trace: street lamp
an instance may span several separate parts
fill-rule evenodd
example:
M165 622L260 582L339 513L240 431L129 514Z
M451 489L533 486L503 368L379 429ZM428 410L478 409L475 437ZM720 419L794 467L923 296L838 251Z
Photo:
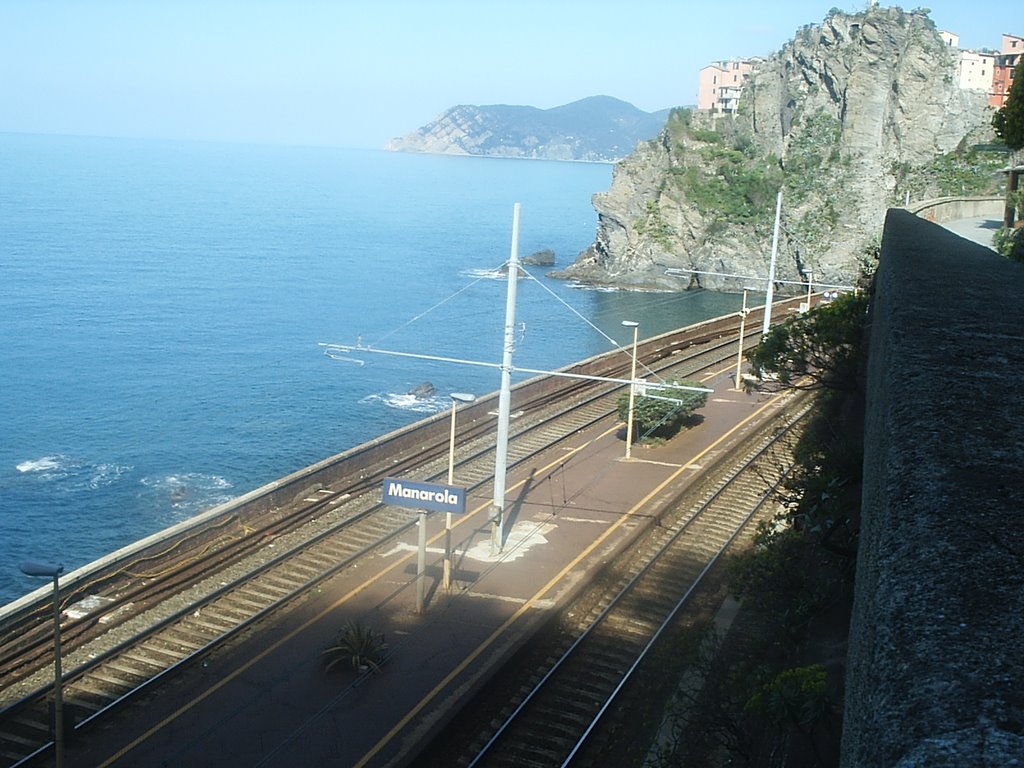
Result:
M735 379L735 391L743 391L741 380L742 359L745 327L745 319L750 310L747 308L747 298L748 292L756 289L749 286L743 286L743 300L741 314L741 320L739 334L737 359Z
M454 482L454 461L456 426L456 409L459 402L467 404L476 401L476 396L468 393L452 392L450 396L452 403L450 425L449 457L447 482L450 487ZM452 514L449 510L446 514L445 541L445 554L443 576L443 585L446 590L451 588L452 566L452 549L451 544Z
M61 657L60 600L58 579L64 568L63 565L53 565L32 561L25 561L19 565L20 571L29 576L53 578L54 614L54 727L55 763L57 768L63 768L64 762L64 744L62 678Z
M626 450L625 457L627 460L631 458L631 448L633 436L634 407L635 399L635 383L636 377L638 333L639 323L635 321L624 320L620 323L625 327L633 329L632 356L628 410L627 423Z

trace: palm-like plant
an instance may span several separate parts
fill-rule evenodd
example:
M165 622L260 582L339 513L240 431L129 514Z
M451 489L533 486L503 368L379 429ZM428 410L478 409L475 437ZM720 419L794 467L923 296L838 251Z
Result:
M325 669L328 671L340 664L350 665L353 669L360 672L371 670L376 673L380 672L388 647L383 634L375 631L361 622L349 620L342 628L331 645L324 649L322 654L326 659Z

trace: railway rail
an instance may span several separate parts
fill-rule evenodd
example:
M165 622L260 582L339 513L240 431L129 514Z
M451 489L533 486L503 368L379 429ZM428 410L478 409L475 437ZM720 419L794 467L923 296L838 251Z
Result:
M75 728L85 728L196 659L396 538L413 525L409 516L379 504L379 482L385 476L400 473L419 479L442 478L449 445L443 415L376 442L377 459L349 455L353 472L336 471L337 482L307 482L291 505L257 505L254 513L242 520L234 513L209 520L199 529L112 563L67 588L62 598L66 607L89 594L99 606L82 617L61 622L67 652L64 697ZM52 748L47 698L52 689L45 666L53 662L45 598L17 613L2 617L0 627L0 760L11 766L26 765ZM616 386L569 379L546 379L521 384L514 393L514 404L519 413L509 445L509 467L615 411ZM690 376L731 357L737 322L728 317L683 333L669 334L646 341L637 354L646 366L664 376ZM467 488L485 490L493 476L493 405L485 401L465 409L459 436L458 472ZM573 368L594 375L622 378L628 370L629 357L620 354L596 357Z
M702 485L677 502L616 567L615 578L575 602L592 606L584 615L564 614L555 649L534 649L533 656L546 657L543 666L532 673L533 682L499 712L491 714L493 725L463 752L457 763L471 768L497 766L559 766L599 764L608 747L602 732L603 718L614 706L617 698L666 630L688 607L690 598L716 563L753 520L772 515L774 493L792 468L792 449L810 407L806 397L795 398L781 426L761 433L752 448L715 466ZM479 720L487 720L488 703L478 700L471 704Z

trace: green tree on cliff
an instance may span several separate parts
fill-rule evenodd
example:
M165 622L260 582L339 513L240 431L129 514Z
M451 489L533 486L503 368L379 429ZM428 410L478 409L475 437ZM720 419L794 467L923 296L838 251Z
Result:
M763 380L774 378L784 386L799 389L829 389L855 392L859 390L858 372L863 351L862 338L868 300L864 293L844 293L829 304L820 304L810 311L790 318L772 327L757 346L747 353L754 375Z
M1016 150L1024 147L1024 56L1022 56L1015 69L1012 84L1005 105L994 114L992 122L996 135L1003 139L1009 149Z

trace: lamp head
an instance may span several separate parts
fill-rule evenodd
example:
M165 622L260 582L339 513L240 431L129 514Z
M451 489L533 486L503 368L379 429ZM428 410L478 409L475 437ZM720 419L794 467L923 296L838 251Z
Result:
M628 328L635 328L639 326L639 322L628 320L621 321L621 325Z
M474 394L458 392L450 392L450 398L454 401L465 403L471 403L475 401L476 397Z
M36 561L26 561L19 564L19 569L25 574L31 576L46 577L53 578L60 575L64 569L64 565L54 565L43 563Z

